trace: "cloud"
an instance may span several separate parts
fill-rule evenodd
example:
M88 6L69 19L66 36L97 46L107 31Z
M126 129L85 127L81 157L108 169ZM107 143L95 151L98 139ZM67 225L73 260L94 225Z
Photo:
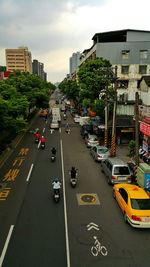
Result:
M1 38L0 47L0 64L5 64L5 48L15 48L22 45L27 46L31 52L34 59L37 59L45 64L45 70L48 74L49 79L53 82L63 79L68 72L69 68L69 58L73 52L81 51L93 45L92 38L96 32L100 32L116 30L129 28L145 30L149 30L147 20L149 16L149 9L150 5L148 0L142 0L142 6L145 7L144 12L141 12L141 2L134 0L125 0L102 0L32 0L28 1L24 0L0 0L0 34Z

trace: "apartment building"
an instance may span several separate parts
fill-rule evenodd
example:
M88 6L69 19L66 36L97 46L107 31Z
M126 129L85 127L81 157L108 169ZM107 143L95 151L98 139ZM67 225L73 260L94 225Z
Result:
M46 81L47 79L47 75L44 71L44 64L35 59L34 59L32 63L32 70L33 74L37 75L38 76L42 79Z
M125 29L125 30L97 33L93 36L92 41L93 39L93 44L91 48L83 51L80 63L81 64L89 59L93 59L102 57L103 58L109 60L113 67L117 66L118 86L117 84L118 97L124 96L126 100L135 100L135 93L137 90L139 81L143 75L150 75L150 31L135 30L129 29Z
M6 67L7 71L12 71L17 70L23 72L27 72L32 73L32 58L31 53L28 49L27 47L19 47L15 49L5 49L6 61Z
M80 52L75 52L77 53L73 53L69 60L69 68L70 76L72 76L77 69L80 64L80 60L81 54Z

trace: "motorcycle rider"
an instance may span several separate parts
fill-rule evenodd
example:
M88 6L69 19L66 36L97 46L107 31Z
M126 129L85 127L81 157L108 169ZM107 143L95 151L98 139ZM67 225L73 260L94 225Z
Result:
M41 145L45 145L45 139L43 135L40 140L41 141Z
M52 147L51 151L52 155L56 155L56 148L54 147Z
M39 143L40 137L39 129L37 128L34 135L35 135L35 142L37 139Z
M52 184L53 186L54 194L55 194L60 191L61 185L61 184L57 178L56 178Z
M77 177L77 169L74 167L72 167L70 171L71 179L76 179Z
M70 128L68 123L66 123L65 128L66 133L70 133Z

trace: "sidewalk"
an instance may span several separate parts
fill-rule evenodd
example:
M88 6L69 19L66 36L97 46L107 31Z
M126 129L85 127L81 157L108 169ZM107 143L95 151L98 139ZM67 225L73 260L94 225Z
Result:
M127 162L131 160L130 157L127 156L128 152L128 145L117 145L116 150L116 156L121 159L125 162Z

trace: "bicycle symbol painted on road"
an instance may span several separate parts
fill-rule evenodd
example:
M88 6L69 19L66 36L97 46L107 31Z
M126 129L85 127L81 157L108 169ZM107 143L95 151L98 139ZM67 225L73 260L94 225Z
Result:
M93 237L95 240L94 244L91 248L91 252L93 256L98 256L99 253L100 255L100 252L103 256L107 256L108 254L107 248L106 247L101 245L101 244L97 238L97 236L93 236Z

